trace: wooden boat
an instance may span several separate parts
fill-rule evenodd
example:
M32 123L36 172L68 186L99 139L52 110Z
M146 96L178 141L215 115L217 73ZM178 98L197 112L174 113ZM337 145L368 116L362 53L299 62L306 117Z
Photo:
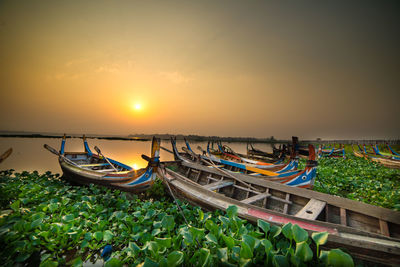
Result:
M319 149L318 148L318 153L319 157L337 157L335 158L341 157L345 159L346 158L345 154L345 150L343 145L339 145L341 146L339 148L335 148L334 146L331 148L323 148L321 145Z
M283 147L277 148L273 145L273 151L272 153L263 151L254 147L251 143L247 143L247 155L246 155L248 158L260 160L273 162L279 160L284 155L287 153L287 149L286 145L283 145Z
M102 155L100 150L96 147L95 148L99 155L92 153L84 136L83 139L85 152L64 152L66 138L64 134L61 146L60 152L59 152L47 145L43 146L50 151L59 156L59 163L64 175L63 178L71 182L79 184L97 184L125 191L136 193L144 191L152 186L156 178L156 172L159 162L159 158L160 140L153 137L151 149L151 158L142 154L142 158L148 161L148 167L136 170L131 167L112 159L106 157Z
M11 155L13 150L11 149L13 148L9 148L8 150L3 153L0 157L0 163L2 162Z
M225 210L230 206L235 204L238 208L238 215L255 224L259 218L272 224L281 226L287 223L297 224L309 232L329 232L327 248L346 248L353 257L378 264L387 264L391 265L400 264L400 212L378 207L355 201L296 187L291 187L242 174L231 175L218 168L213 168L189 161L180 160L169 162L162 162L158 171L159 175L170 188L175 196L207 210Z
M175 139L171 138L171 143L173 151L168 151L174 154L175 160L176 160L194 163L199 163L201 162L211 167L218 168L226 173L233 176L240 174L280 183L291 186L306 188L312 188L315 180L317 163L315 160L315 154L313 146L309 146L312 151L310 154L310 159L304 170L298 170L281 173L275 176L270 176L262 175L262 173L271 173L271 171L253 168L241 164L223 160L216 158L215 159L202 155L195 154L192 150L186 149L186 153L178 152Z
M211 158L218 157L218 158L235 162L244 164L245 165L262 169L267 169L271 171L278 171L284 168L288 171L297 168L298 164L298 158L295 157L295 153L293 151L290 159L294 162L290 165L290 169L285 168L288 164L283 163L284 158L279 160L274 163L269 162L265 162L247 158L240 156L227 146L223 146L220 144L218 144L218 151L211 152L208 142L207 149L207 153ZM190 149L187 140L186 142L187 148Z
M204 156L205 154L203 150L203 157L216 163L230 166L232 168L236 168L236 170L242 170L248 172L256 173L268 176L286 176L294 174L300 171L297 170L298 164L298 157L295 156L295 152L293 152L289 162L287 163L276 164L268 165L262 165L245 162L241 160L231 160L230 158L226 157L222 154L219 157L211 153L209 149L209 143L208 143L206 152L207 156ZM201 146L197 147L202 150Z
M372 144L371 147L372 148L375 155L385 158L396 160L400 160L400 156L398 156L392 153L388 153L382 152L380 151L378 145L373 146Z
M286 153L283 153L278 159L274 161L270 160L267 161L258 159L250 158L245 155L235 152L233 149L226 145L222 145L220 142L218 145L219 152L215 155L231 160L233 160L238 162L254 164L262 166L271 166L275 165L280 164L284 161L286 157ZM188 144L188 142L185 143Z
M388 144L386 144L388 148L392 155L400 157L400 154L393 150L391 146L387 143Z
M400 169L400 160L397 160L386 158L374 156L364 152L367 150L361 150L360 146L359 148L359 151L354 150L354 147L353 150L353 154L358 157L362 157L362 158L376 162L381 164L384 166L389 168Z

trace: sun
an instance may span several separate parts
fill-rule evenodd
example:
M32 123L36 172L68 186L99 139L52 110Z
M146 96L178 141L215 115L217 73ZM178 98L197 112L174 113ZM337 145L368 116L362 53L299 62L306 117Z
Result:
M136 103L133 105L133 109L137 111L141 110L142 109L142 105L140 103Z

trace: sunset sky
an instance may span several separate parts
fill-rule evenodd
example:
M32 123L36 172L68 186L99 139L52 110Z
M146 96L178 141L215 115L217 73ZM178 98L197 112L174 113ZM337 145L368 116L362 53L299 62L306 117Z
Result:
M294 134L302 138L400 138L400 1L182 1L0 1L0 130L112 134L158 133L266 137L288 138Z

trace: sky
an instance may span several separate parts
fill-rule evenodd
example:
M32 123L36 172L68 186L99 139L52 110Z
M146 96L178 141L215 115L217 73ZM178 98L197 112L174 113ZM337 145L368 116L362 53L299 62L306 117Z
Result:
M122 1L2 1L0 6L0 130L112 134L122 135L142 133L196 134L210 136L236 136L290 138L293 134L305 139L347 139L400 138L400 15L400 2L396 1Z

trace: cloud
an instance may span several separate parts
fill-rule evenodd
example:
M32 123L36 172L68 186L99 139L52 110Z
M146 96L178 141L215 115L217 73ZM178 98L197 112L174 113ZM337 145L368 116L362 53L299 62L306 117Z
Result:
M121 67L119 64L113 63L111 64L106 64L101 66L96 69L96 72L101 72L112 73L116 73L120 71Z
M180 84L185 83L193 79L186 77L181 73L177 71L173 72L160 72L160 75L171 82L176 84Z

